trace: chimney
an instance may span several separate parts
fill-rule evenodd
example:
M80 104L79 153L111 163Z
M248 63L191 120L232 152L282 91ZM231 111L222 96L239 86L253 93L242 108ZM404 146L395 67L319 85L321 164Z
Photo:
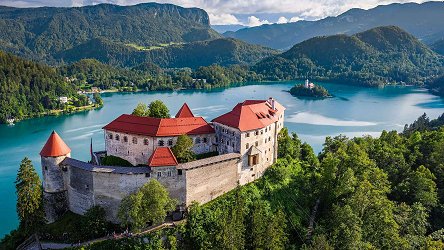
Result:
M271 106L272 110L276 110L275 107L275 100L271 97L269 97L268 101Z

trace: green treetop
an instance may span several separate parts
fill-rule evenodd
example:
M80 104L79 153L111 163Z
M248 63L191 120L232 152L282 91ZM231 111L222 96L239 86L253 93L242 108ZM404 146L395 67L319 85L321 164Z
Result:
M168 192L165 187L156 180L151 180L144 185L136 192L125 197L122 201L118 212L118 216L124 226L132 226L137 232L149 223L157 224L163 222L168 212L174 210L177 201L170 198Z
M170 118L169 110L167 107L163 102L159 100L155 100L149 104L149 114L151 117L160 118Z
M172 151L174 154L177 160L181 163L183 163L191 161L195 159L195 155L192 151L191 149L193 146L193 139L186 135L182 135L178 137L178 138L175 146L172 147Z
M17 204L16 208L20 222L20 226L26 231L28 232L36 228L39 224L43 222L42 197L42 184L39 177L36 172L31 161L26 156L21 162L17 175L15 183L16 184Z
M147 105L143 103L138 103L138 104L134 110L133 109L132 115L134 115L144 117L149 117L150 115L150 110L149 110Z

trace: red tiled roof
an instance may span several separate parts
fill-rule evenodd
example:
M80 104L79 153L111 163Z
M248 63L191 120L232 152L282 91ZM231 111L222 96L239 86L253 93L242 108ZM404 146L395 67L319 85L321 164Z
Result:
M194 117L194 115L189 107L185 102L182 107L179 110L175 117L178 118Z
M237 128L242 131L246 131L258 129L265 127L273 123L278 120L279 115L286 109L276 101L274 101L275 105L275 109L273 110L269 101L265 100L247 100L242 103L238 103L231 111L216 118L212 121L219 123L232 127Z
M214 133L214 129L201 117L170 118L163 118L141 117L127 114L123 114L104 127L102 129L118 132L122 132L132 134L160 137L167 136L176 136L184 134L190 135L203 134L209 134Z
M40 153L41 156L46 157L56 157L65 155L71 152L71 150L65 143L58 134L54 131L53 131L42 149Z
M177 159L176 158L170 148L166 147L160 147L155 150L151 156L148 161L148 165L151 167L170 166L174 166L178 165Z

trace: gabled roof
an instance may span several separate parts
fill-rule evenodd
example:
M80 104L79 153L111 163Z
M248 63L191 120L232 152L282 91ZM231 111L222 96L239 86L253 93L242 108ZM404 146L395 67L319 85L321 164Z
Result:
M178 118L194 117L194 115L191 110L187 104L188 103L184 103L182 107L179 110L175 117Z
M238 103L231 111L216 118L212 121L222 124L235 128L237 128L241 131L246 131L259 129L267 126L273 123L278 120L279 115L286 109L275 100L270 99L268 100L247 100L242 103ZM274 101L274 110L272 107L271 101Z
M150 136L158 137L175 136L185 134L189 135L204 134L209 134L214 133L214 129L201 117L171 118L163 118L141 117L133 115L123 114L102 128L111 131Z
M71 150L65 143L58 134L54 131L53 131L42 149L40 153L41 156L46 157L54 157L63 156L71 152Z
M177 166L178 164L177 160L170 148L166 147L160 147L155 150L151 156L148 161L148 166L152 167L169 166Z

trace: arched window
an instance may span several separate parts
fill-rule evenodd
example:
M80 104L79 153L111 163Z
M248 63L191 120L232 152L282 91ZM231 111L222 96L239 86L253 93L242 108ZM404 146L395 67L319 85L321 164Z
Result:
M135 137L134 136L132 140L133 144L137 144L137 138Z
M198 136L195 140L196 145L197 144L201 143L201 140Z
M148 145L149 143L149 141L146 137L144 140L144 145Z
M246 149L249 149L249 143L246 143Z
M163 140L159 140L158 143L159 146L164 146L164 141Z
M126 136L124 136L123 140L124 138L124 142L128 142L128 137Z
M112 140L113 138L113 134L109 133L111 134L108 134L108 138Z
M116 134L115 138L118 142L120 140L120 136L117 134Z
M204 144L205 143L207 143L207 138L205 136L203 139Z
M174 140L170 139L168 141L168 146L172 146L173 145L173 141Z

